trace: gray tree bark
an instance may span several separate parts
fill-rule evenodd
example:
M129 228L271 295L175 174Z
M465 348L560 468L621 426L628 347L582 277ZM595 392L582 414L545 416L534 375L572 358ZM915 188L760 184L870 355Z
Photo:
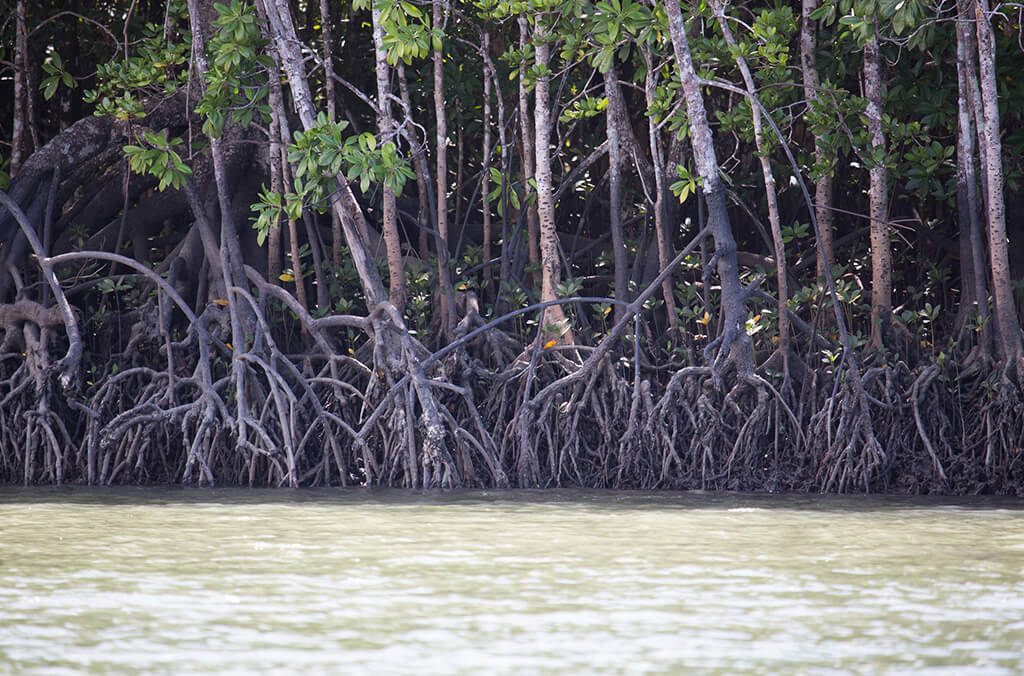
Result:
M747 292L740 280L735 241L727 208L725 192L721 180L710 127L691 53L680 6L676 0L665 0L670 32L685 100L696 167L702 183L701 187L708 209L708 222L716 247L714 255L720 280L723 321L723 334L707 347L718 347L719 351L715 361L719 373L727 362L734 364L739 372L750 373L753 367L750 339L745 330L747 314L745 307Z
M436 175L437 229L440 235L441 247L438 253L439 274L442 287L441 304L442 311L441 334L448 340L452 339L457 320L456 309L452 300L450 274L448 262L450 256L447 205L448 175L447 156L447 132L445 106L443 62L444 49L442 40L442 48L433 51L434 101L436 124ZM447 21L449 8L446 0L433 0L433 25L436 30L442 30Z
M405 124L407 138L410 145L417 187L418 206L417 219L419 228L418 241L418 252L421 259L426 260L429 255L429 234L428 227L433 209L430 205L429 190L429 172L424 145L420 140L416 129L416 125L412 123L412 103L403 61L399 60L397 66L400 95L408 119Z
M820 82L816 62L816 24L809 16L818 7L818 0L802 0L800 45L805 99L810 110L819 100L819 90ZM835 261L835 254L833 240L833 213L831 209L833 198L833 179L831 171L815 180L815 214L820 233L822 248L825 253L824 259L818 256L817 275L821 277L829 272ZM822 165L828 160L827 153L819 139L815 138L814 147L815 164Z
M974 48L970 25L965 21L970 18L965 11L965 2L961 1L956 30L957 41L956 45L958 88L957 185L961 235L966 255L962 255L964 265L963 296L967 303L962 302L962 308L975 307L982 325L978 340L983 350L990 351L992 337L984 259L985 245L979 216L980 212L978 189L976 138L970 102L971 95L969 82L970 72L967 57L967 51Z
M535 177L535 143L533 127L529 118L530 105L528 92L526 86L526 64L524 59L519 68L519 117L523 158L523 206L527 215L528 249L529 262L535 268L534 281L535 285L541 285L538 219L537 206L527 204L531 191L529 181ZM525 50L529 41L529 31L527 19L519 16L518 22L520 31L519 40L520 50Z
M12 149L9 174L12 179L16 177L23 161L23 151L25 143L25 128L27 87L26 83L28 63L27 52L26 10L24 0L18 0L16 8L16 39L14 61L13 88L14 104L12 132Z
M1001 357L1008 362L1021 360L1024 355L1020 326L1013 298L1005 219L1004 189L995 60L995 40L987 0L976 0L975 9L981 91L984 115L985 157L985 173L987 177L987 211L991 266L997 326L997 341Z
M333 67L333 39L328 0L319 0L323 54L325 73L325 85L327 104L327 113L330 120L334 121L337 117L337 106ZM336 268L342 266L342 258L343 236L340 219L332 210L331 214L332 230L332 263Z
M550 75L546 73L537 78L535 90L535 177L537 189L537 209L539 224L541 267L541 303L557 299L557 288L561 281L561 268L556 227L550 155L551 110L550 91ZM573 343L571 328L560 305L555 305L543 311L541 329L547 333L545 326L555 327L550 333L567 343ZM535 43L536 63L538 67L546 68L550 60L550 43L546 42L546 36L540 35Z
M403 258L397 224L397 211L394 191L386 183L381 186L382 202L382 224L389 271L389 300L400 313L404 311L406 300L406 291ZM381 10L377 5L372 10L372 27L375 50L375 68L377 91L377 104L378 126L380 138L379 143L396 142L394 121L391 111L391 103L390 68L387 62L386 49L383 42L383 28L381 24Z
M788 362L790 347L790 335L788 313L788 276L784 242L782 237L781 224L775 180L770 160L769 149L765 140L760 110L757 105L756 85L749 67L744 57L738 55L736 60L750 99L755 140L762 172L774 250L778 291L777 305L779 340L779 350L783 359L785 375L789 376ZM735 47L736 43L724 12L722 0L710 0L711 6L716 16L726 42L731 47Z
M620 300L628 301L628 265L624 240L622 217L621 172L622 161L619 128L620 91L618 87L616 70L613 64L604 75L604 88L608 103L605 114L609 157L609 190L610 202L609 217L612 243L614 267L615 297ZM624 316L626 305L616 304L614 315L617 324ZM675 314L671 311L670 318Z
M306 75L298 38L291 20L287 0L261 0L270 25L270 36L290 86L293 102L304 128L308 130L314 128L316 115ZM338 181L338 190L331 194L332 208L337 212L368 304L372 308L388 298L376 268L369 244L364 235L367 230L364 215L347 182L343 179Z
M655 185L654 220L658 249L659 267L663 270L674 257L667 215L669 189L666 174L666 164L658 124L653 117L648 117L648 126L649 140ZM677 314L673 289L673 275L668 275L662 283L662 293L668 317L668 324L671 331L679 332L679 319ZM657 85L655 68L649 48L644 47L642 51L646 66L644 92L648 109L654 105Z
M490 190L489 181L491 145L491 79L485 62L482 75L483 79L483 98L482 171L481 182L483 233L482 256L485 267L483 271L483 288L490 292L492 272L489 262L492 254L492 226L489 194ZM490 34L486 30L483 34L481 52L486 54L490 46ZM499 89L498 96L502 94Z
M871 322L871 346L882 347L891 344L892 335L892 263L889 236L888 211L887 170L883 163L872 164L869 173L870 179L869 196L870 236L872 265ZM871 152L886 151L886 141L882 125L883 100L881 74L881 59L876 21L873 36L864 46L864 91L867 102L865 113L867 117Z

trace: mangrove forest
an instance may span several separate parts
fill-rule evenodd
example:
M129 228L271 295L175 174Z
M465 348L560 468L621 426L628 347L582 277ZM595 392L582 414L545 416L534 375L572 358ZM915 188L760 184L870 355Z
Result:
M988 0L415 0L2 0L0 16L0 482L25 484L173 484L207 486L585 487L770 491L1024 494L1024 21L1020 4Z

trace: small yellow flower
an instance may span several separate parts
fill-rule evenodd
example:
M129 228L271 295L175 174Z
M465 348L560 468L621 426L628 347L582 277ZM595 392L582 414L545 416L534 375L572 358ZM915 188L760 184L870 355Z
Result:
M707 312L705 312L702 318L698 319L697 322L704 325L708 325L710 321L710 314Z

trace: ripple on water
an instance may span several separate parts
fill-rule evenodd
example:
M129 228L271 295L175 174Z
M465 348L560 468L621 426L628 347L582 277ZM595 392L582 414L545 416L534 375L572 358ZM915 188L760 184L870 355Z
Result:
M1024 513L1014 505L873 499L564 492L411 494L379 492L259 493L225 491L65 492L59 498L21 490L0 493L0 674L135 673L542 674L617 673L1024 674L1024 568Z

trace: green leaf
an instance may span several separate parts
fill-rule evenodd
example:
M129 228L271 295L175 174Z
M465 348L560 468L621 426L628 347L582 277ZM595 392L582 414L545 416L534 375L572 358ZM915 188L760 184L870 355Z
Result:
M59 83L59 76L52 76L44 80L42 88L43 94L45 100L50 100L53 96Z

